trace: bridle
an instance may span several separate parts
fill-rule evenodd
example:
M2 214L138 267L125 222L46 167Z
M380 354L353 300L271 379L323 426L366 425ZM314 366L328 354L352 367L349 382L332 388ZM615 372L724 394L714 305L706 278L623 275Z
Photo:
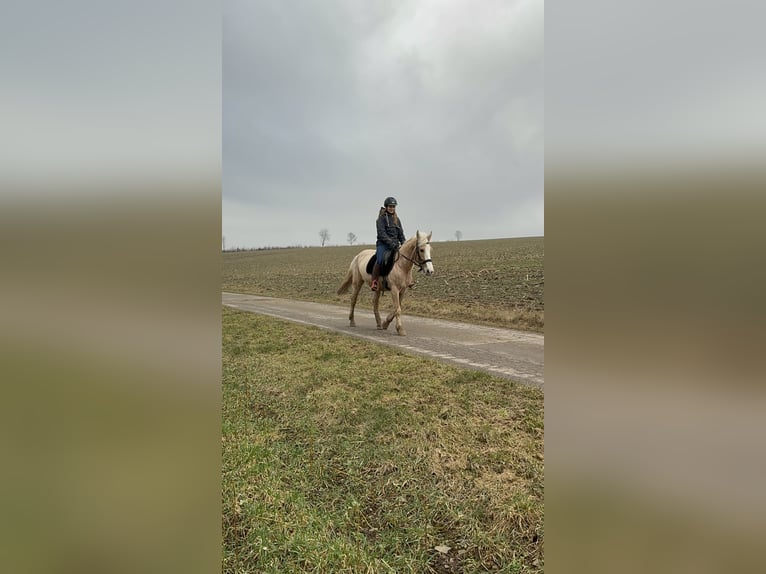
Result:
M399 251L397 251L397 254L411 262L419 268L419 272L423 272L424 265L430 262L432 263L432 259L421 260L419 254L419 250L420 244L416 244L415 248L415 252L418 258L418 262L408 257ZM427 241L424 245L429 245L431 241Z

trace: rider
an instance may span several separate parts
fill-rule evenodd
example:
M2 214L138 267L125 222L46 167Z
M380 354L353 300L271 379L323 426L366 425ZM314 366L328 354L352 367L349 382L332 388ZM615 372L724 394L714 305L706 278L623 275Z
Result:
M392 250L398 250L401 245L405 242L405 237L400 219L396 213L397 200L393 197L387 197L384 202L384 206L380 210L376 223L377 230L376 253L376 262L373 268L372 275L371 290L378 291L378 280L380 272L380 267L387 251Z

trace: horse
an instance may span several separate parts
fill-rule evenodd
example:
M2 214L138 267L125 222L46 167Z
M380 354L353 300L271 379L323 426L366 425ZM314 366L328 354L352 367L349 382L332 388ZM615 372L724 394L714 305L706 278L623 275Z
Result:
M386 330L395 317L397 335L407 335L401 323L401 301L407 289L413 284L412 269L415 264L430 277L434 272L430 243L432 232L427 235L418 230L415 235L406 241L394 255L395 260L391 271L384 277L382 271L378 289L373 295L373 308L378 330ZM371 272L376 250L367 249L358 253L352 261L345 279L337 291L337 295L345 294L352 285L351 304L349 316L350 326L355 328L354 310L362 285L371 285ZM390 290L394 308L382 323L379 311L379 301L382 290Z

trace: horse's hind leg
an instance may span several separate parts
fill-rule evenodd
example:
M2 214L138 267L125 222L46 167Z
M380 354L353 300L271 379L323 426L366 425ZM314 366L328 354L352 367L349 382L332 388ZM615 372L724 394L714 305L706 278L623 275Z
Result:
M379 311L380 294L381 292L380 288L373 293L373 310L376 321L377 329L386 329L388 325L383 326L381 322L381 317Z
M349 317L350 326L355 327L354 313L355 307L359 293L363 284L363 281L358 281L353 284L353 291L351 297L351 303Z

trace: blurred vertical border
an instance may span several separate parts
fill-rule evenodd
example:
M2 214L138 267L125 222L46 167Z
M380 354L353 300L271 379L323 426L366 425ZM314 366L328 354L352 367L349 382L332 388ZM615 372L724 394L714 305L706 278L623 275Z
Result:
M5 3L0 17L1 65L0 242L1 247L0 318L2 485L0 520L0 569L4 572L207 572L220 570L220 397L221 5L211 1L106 3L76 0L69 2Z
M124 4L77 0L65 3L5 3L0 20L3 77L0 170L0 319L2 482L0 528L0 570L10 572L209 572L220 568L220 321L221 51L220 2L137 2ZM739 0L725 3L660 2L549 2L546 11L546 217L547 221L546 430L546 565L551 572L705 572L764 571L761 546L766 518L763 446L766 442L762 335L764 172L764 75L761 68L763 8L758 3Z
M766 496L762 487L766 469L766 406L762 326L764 282L763 216L766 206L763 152L766 147L766 122L760 108L766 94L766 81L757 54L762 53L764 7L756 3L624 2L547 3L546 16L546 566L550 572L763 572L766 566L761 548L766 525Z

